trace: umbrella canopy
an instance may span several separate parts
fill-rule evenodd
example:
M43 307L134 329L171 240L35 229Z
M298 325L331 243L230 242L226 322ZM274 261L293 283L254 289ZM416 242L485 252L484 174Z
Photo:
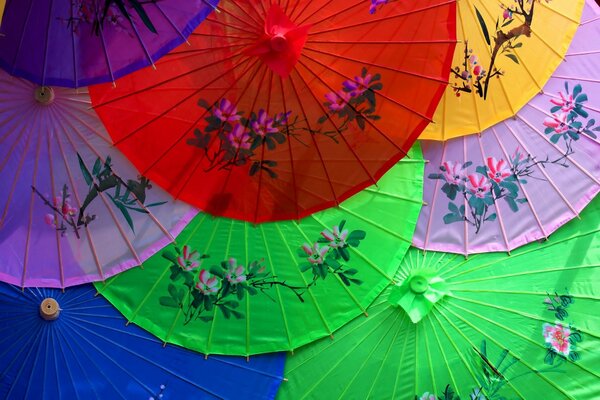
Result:
M1 24L3 15L5 6L6 4L6 0L0 0L0 26Z
M554 1L538 0L519 1L507 0L492 1L486 0L458 1L457 37L462 41L456 48L451 69L450 82L432 120L437 123L428 126L422 134L421 139L442 140L481 132L497 123L515 115L530 99L540 92L557 67L561 64L579 24L584 0L558 0Z
M418 147L409 153L410 159L403 159L381 179L378 188L372 187L347 200L338 208L322 211L300 221L268 223L258 225L200 214L184 230L177 238L177 243L144 263L143 269L131 270L95 287L129 319L164 340L206 353L244 355L293 349L327 335L361 313L392 279L398 264L408 249L422 200L421 179L418 175L424 164Z
M54 85L72 87L79 87L102 82L109 82L143 67L153 65L161 57L175 47L185 42L189 35L218 4L218 0L170 0L152 1L130 0L57 0L39 3L35 0L7 0L5 16L0 32L0 66L11 74L28 79L41 85Z
M461 256L445 253L424 253L414 248L409 251L398 272L398 285L389 287L368 309L369 317L358 317L335 333L335 340L324 339L297 350L286 362L286 376L289 380L280 389L278 399L322 398L451 400L466 399L490 400L511 399L591 399L599 393L600 361L600 315L596 312L600 303L600 251L600 202L596 201L582 213L583 221L572 221L547 242L530 244L518 249L510 257L504 253L475 254L466 260Z
M407 152L429 120L446 85L455 41L455 2L448 0L414 0L372 3L346 0L282 2L266 0L242 3L228 0L219 5L220 13L211 15L190 37L191 47L182 46L157 63L158 71L146 69L119 80L116 88L106 85L91 88L92 102L116 144L143 173L174 195L214 215L255 222L301 218L322 209L334 206L358 191L374 183Z
M0 280L22 286L62 287L103 279L140 263L173 240L183 227L197 212L191 206L173 200L166 192L152 186L112 145L109 137L90 105L87 93L81 90L42 87L0 72Z
M65 290L30 288L23 290L0 282L0 317L4 323L0 329L2 350L0 354L0 396L5 399L151 399L213 399L240 398L273 399L282 379L284 354L273 354L255 357L250 360L221 356L205 358L200 354L175 346L163 346L162 342L138 327L126 326L124 318L101 296L96 296L93 285L83 285Z
M477 135L454 139L447 142L423 142L424 157L431 161L426 167L424 197L429 206L423 208L413 242L415 246L426 249L467 254L491 251L508 251L532 241L547 237L559 227L579 214L600 189L600 166L597 161L600 154L600 83L596 73L600 68L600 46L594 38L600 36L600 20L597 14L597 6L591 2L585 8L581 26L567 54L567 62L559 67L542 92L520 110L515 119L506 120Z

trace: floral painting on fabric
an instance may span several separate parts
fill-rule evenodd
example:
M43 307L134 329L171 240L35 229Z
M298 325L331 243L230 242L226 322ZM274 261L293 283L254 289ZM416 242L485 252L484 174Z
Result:
M543 302L546 306L548 311L553 312L557 320L554 324L548 323L543 323L543 336L547 349L546 355L544 359L545 363L552 365L556 362L560 362L569 361L574 362L580 359L580 355L577 349L577 344L583 340L582 333L572 325L565 321L568 316L567 308L573 304L574 300L573 296L566 294L559 295L557 292L547 295Z

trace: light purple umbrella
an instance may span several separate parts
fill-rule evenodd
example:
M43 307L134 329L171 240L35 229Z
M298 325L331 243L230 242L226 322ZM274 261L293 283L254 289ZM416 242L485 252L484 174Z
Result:
M86 90L42 87L0 71L0 280L20 286L66 287L86 282L102 280L121 271L138 265L170 242L197 212L189 206L173 200L168 194L138 175L137 171L112 145L103 125L91 107Z
M218 4L218 0L47 0L8 0L0 30L0 66L11 74L25 78L41 85L52 85L76 87L111 81L143 67L151 65L163 55L183 42Z
M429 161L425 171L424 200L428 205L422 209L413 241L414 245L422 249L467 254L495 251L508 251L529 242L545 238L561 226L578 215L600 190L600 60L600 10L591 0L585 6L581 24L563 63L539 94L518 112L515 118L504 121L481 133L443 142L423 141L422 145L425 158Z

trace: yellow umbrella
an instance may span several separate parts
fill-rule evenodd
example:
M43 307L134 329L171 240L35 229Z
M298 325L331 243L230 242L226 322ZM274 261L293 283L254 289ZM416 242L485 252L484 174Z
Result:
M460 0L457 4L457 38L461 41L456 48L448 86L434 116L433 121L423 133L421 139L441 140L476 133L512 116L534 96L538 93L562 61L577 28L585 0Z
M0 0L0 25L1 25L3 14L6 2L6 0Z

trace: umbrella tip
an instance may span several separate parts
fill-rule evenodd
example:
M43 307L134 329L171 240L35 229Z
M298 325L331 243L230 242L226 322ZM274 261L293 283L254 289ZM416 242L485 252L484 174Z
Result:
M112 84L113 88L117 88L115 87L117 86L115 81L112 81Z
M363 313L365 317L368 317L369 315L367 311L364 311Z
M209 355L207 354L205 354L204 357L205 360L207 360Z
M334 340L334 335L333 334L329 334L331 335L329 336L331 340Z
M428 206L428 203L423 201L422 204L424 206Z
M250 362L250 356L246 356L246 362Z
M45 298L41 303L39 308L40 316L44 319L48 321L52 321L58 318L60 313L60 308L58 302L53 298Z
M289 381L288 378L283 377L285 378L281 379L285 382L288 382Z

